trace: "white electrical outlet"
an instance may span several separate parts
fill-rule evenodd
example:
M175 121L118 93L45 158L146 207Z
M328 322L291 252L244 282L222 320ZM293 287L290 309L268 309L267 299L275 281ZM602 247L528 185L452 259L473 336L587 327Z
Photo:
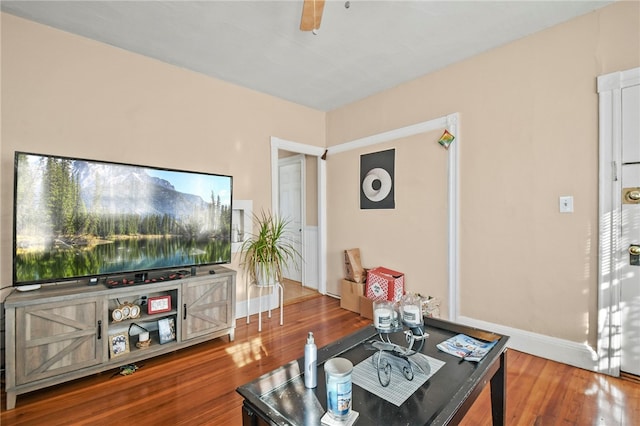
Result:
M559 199L559 209L560 213L572 213L573 211L573 196L560 196Z

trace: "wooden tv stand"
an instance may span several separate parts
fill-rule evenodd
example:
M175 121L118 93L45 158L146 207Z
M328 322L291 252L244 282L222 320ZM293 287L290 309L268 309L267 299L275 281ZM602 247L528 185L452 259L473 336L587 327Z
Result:
M40 289L27 292L14 291L5 301L5 357L7 409L15 408L17 395L122 366L226 335L233 341L235 329L236 272L225 267L215 266L193 276L168 280L157 280L151 283L109 288L103 283L91 286L81 282L45 285ZM139 306L141 311L139 318L114 320L113 312L126 302ZM174 331L169 340L161 345L157 322L164 319L163 323L173 323ZM148 315L148 299L162 296L167 308ZM115 349L109 341L118 335L127 337L127 350ZM139 326L149 331L152 343L147 347L138 347L139 333L144 331ZM215 270L215 274L210 274L209 269ZM166 303L169 295L170 305Z

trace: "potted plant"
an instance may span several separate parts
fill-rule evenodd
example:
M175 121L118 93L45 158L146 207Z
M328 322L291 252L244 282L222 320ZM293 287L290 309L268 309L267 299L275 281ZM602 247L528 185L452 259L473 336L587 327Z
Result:
M296 259L301 256L286 237L286 227L289 222L282 218L262 210L260 215L254 215L254 225L257 229L257 233L252 233L241 245L240 264L252 282L262 285L274 285L282 282L282 266L292 260L297 267Z

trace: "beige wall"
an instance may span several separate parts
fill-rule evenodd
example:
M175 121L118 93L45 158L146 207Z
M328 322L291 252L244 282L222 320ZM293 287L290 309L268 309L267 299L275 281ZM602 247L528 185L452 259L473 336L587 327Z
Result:
M327 155L327 186L329 263L328 292L336 294L340 292L339 282L344 275L342 250L356 248L360 249L362 265L366 268L381 266L405 273L405 285L409 290L423 294L441 296L446 293L447 271L447 151L436 142L442 133L440 130L403 138L370 147ZM360 155L389 149L395 149L395 208L380 210L360 210Z
M13 158L15 150L39 152L234 175L234 199L253 199L254 210L269 209L271 202L270 167L270 136L323 147L325 139L325 114L320 112L118 49L63 32L6 14L2 14L2 93L1 202L0 281L3 287L11 285ZM245 298L243 287L239 284L239 299Z
M597 274L598 102L595 77L602 74L640 66L640 2L621 2L454 65L328 114L327 146L333 145L453 113L460 112L460 217L460 315L578 342L595 345ZM407 173L414 177L398 176L395 211L360 211L357 203L359 155L347 159L328 157L328 289L333 292L343 273L341 251L352 246L361 247L364 266L382 265L406 272L407 289L443 298L445 315L448 307L446 277L442 272L442 253L433 253L431 222L447 225L431 211L404 208L418 198L429 196L432 189L416 177L443 163L437 148L425 153L424 146L397 141L396 173ZM558 201L560 195L574 195L574 214L559 214ZM438 135L426 135L421 143L435 146ZM436 198L440 208L446 207L442 198Z

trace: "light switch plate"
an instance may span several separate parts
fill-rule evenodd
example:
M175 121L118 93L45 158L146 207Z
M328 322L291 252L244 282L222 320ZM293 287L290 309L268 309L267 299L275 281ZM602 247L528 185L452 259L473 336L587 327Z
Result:
M573 211L573 196L560 196L559 199L559 211L562 213L572 213Z

